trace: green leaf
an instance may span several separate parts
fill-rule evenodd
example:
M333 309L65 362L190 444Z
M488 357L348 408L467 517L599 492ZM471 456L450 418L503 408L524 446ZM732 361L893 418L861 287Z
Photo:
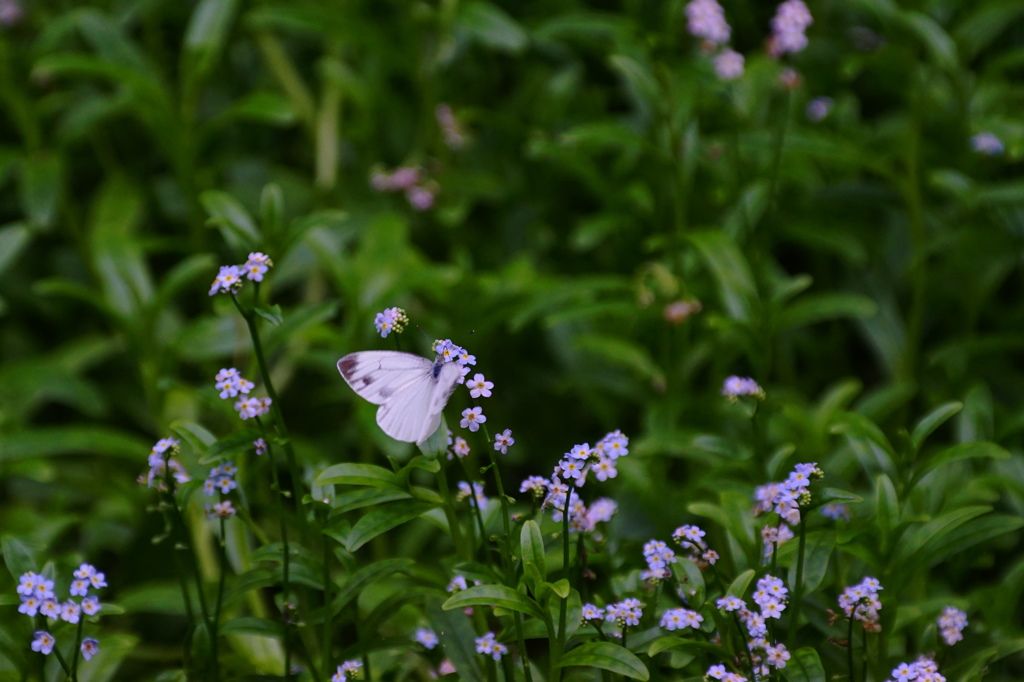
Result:
M332 508L330 516L335 517L349 511L403 499L409 499L410 495L404 491L384 488L361 488L337 495L331 501Z
M923 551L926 545L933 546L960 526L975 518L988 513L992 511L992 507L985 505L974 505L960 508L939 516L918 527L912 529L906 533L898 548L899 556L906 561L914 561L915 555Z
M98 276L107 306L130 322L139 319L142 310L153 296L155 289L147 261L140 242L138 228L142 218L143 200L139 190L123 177L113 176L102 185L91 206L88 236L93 265Z
M472 606L490 606L523 613L542 620L544 616L542 609L536 602L519 592L503 585L480 585L458 592L447 599L441 607L445 610L460 609Z
M936 20L923 13L915 11L902 11L901 16L902 22L911 32L917 36L926 48L935 64L948 72L952 72L957 68L958 62L956 43Z
M817 652L812 647L804 647L792 652L791 659L787 662L787 666L782 671L783 677L789 682L825 682L826 678L824 669Z
M952 417L963 409L963 403L956 401L951 401L940 406L921 419L915 426L911 435L911 442L914 452L917 452L927 437Z
M563 578L554 583L546 582L542 584L553 592L561 599L567 599L570 593L571 588L568 580Z
M677 636L662 636L652 641L649 645L647 653L649 657L653 657L665 651L680 649L684 651L700 651L712 653L721 653L722 647L706 641L687 639Z
M917 473L918 477L935 468L959 460L973 458L984 458L1000 460L1010 459L1011 455L1006 449L994 443L985 441L978 441L958 444L940 451L926 460Z
M93 454L143 462L152 447L152 443L118 430L105 427L82 425L50 426L37 430L17 431L0 435L0 461L11 461L28 458L57 456L73 454Z
M435 504L418 500L401 500L375 508L357 521L346 540L346 549L350 552L354 552L374 538L396 527L414 519L437 507Z
M780 330L792 329L819 322L842 318L866 318L874 316L877 312L877 306L872 299L862 295L845 293L822 293L805 295L787 306L779 316L778 325Z
M467 682L482 682L485 678L481 673L478 663L480 657L475 649L474 640L478 635L473 628L472 621L459 611L443 610L438 601L432 600L427 605L427 614L433 628L439 635L444 652L452 661L458 672L458 677ZM528 624L537 621L527 621Z
M414 567L416 562L411 559L403 558L393 558L378 561L355 572L342 584L331 605L331 612L336 614L354 600L367 587L375 582L400 572L407 573Z
M17 261L20 254L28 245L31 238L29 228L22 223L15 223L0 228L0 276L6 270L9 265Z
M458 27L484 45L503 52L519 53L527 46L528 36L518 23L496 5L483 1L475 1L464 4L458 18Z
M831 488L827 488L815 493L810 504L806 507L802 508L802 511L810 511L834 503L858 503L863 502L863 498L847 491Z
M211 70L222 52L237 11L237 0L200 0L192 14L185 34L182 58L182 77L185 89L189 96L195 96L192 92Z
M868 418L856 412L844 412L837 415L831 429L832 433L845 435L853 439L866 440L884 450L891 458L894 454L894 449L880 428Z
M748 569L737 575L726 591L726 594L742 598L754 577L756 572L752 569Z
M21 167L20 199L22 211L31 223L43 227L50 227L55 222L61 196L63 167L59 156L51 152L37 152L23 160Z
M257 306L252 309L255 313L275 326L280 326L284 320L280 306L275 304L268 308Z
M753 320L758 304L758 294L753 275L745 258L733 240L724 233L716 231L705 231L692 234L689 239L695 246L717 283L720 297L725 308L731 317L737 320L748 323Z
M656 80L647 66L634 58L620 54L615 54L608 57L608 66L623 79L628 91L640 110L649 116L655 106L660 100L661 90Z
M887 532L897 527L900 522L900 505L896 489L891 479L886 474L879 474L875 479L875 512L880 530L882 530L882 545L884 546Z
M565 653L558 663L558 667L571 667L575 666L597 668L634 679L645 681L649 679L649 672L641 660L627 649L617 644L606 642L588 642Z
M524 522L520 535L520 545L522 561L525 573L532 566L537 572L537 576L542 580L546 577L547 573L544 544L540 528L536 521L531 519Z
M202 453L206 451L217 442L216 437L206 428L198 424L191 422L179 420L172 423L169 428L183 439L196 451Z
M836 531L817 531L808 533L806 541L803 576L802 577L804 585L803 594L807 595L812 593L819 587L827 573L829 561L836 544ZM789 551L792 552L793 561L790 567L788 585L795 585L797 564L796 557L796 548ZM791 547L797 543L788 543L783 547Z
M251 216L241 203L229 194L225 192L216 190L207 190L200 195L200 201L209 215L209 224L220 229L223 236L230 246L238 251L246 251L257 248L261 245L262 239L258 229Z
M1002 535L1015 532L1024 527L1024 520L1018 516L991 514L987 514L979 518L974 518L945 534L930 540L911 558L921 566L935 566L950 557Z
M595 334L579 335L574 340L574 347L582 352L597 355L602 361L619 365L631 371L639 378L658 384L664 384L664 373L651 357L649 351L639 344L620 338Z
M329 467L318 475L315 482L319 487L331 484L359 485L377 487L398 487L397 478L393 472L380 466L366 464L348 463L343 463Z
M34 572L38 570L38 565L34 556L35 552L42 549L41 547L34 547L20 539L6 534L0 541L4 562L11 574L13 579L17 582L21 575L30 571Z
M278 637L282 636L282 623L260 618L252 617L239 617L226 622L218 626L218 634L222 635L235 633L260 635L266 637Z

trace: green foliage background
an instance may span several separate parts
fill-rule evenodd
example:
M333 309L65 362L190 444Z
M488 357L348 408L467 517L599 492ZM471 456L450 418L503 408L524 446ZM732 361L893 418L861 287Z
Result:
M1024 670L1011 656L1021 637L1024 387L1021 253L1024 246L1024 4L1010 0L818 0L808 48L790 61L803 78L794 90L779 85L783 65L762 53L774 3L723 0L736 48L748 57L743 79L723 85L685 27L684 2L293 0L30 2L20 22L0 32L0 521L8 566L17 574L15 541L39 562L88 560L107 572L112 598L126 614L104 620L110 675L120 661L120 679L148 679L180 660L181 617L169 547L150 542L162 530L148 491L134 482L154 441L197 422L220 438L238 428L235 414L217 399L212 377L220 367L252 367L248 336L227 300L206 296L218 266L260 249L276 260L267 284L284 320L265 337L286 418L309 477L333 463L411 454L377 430L373 413L337 376L336 359L353 350L394 347L374 335L372 315L387 306L403 306L416 326L402 336L403 347L426 353L430 339L448 337L471 350L497 388L486 412L494 429L512 428L518 443L504 460L507 489L529 474L546 474L566 449L620 427L634 442L611 493L620 503L607 570L640 567L639 543L710 515L719 544L742 543L752 487L783 476L798 461L819 461L830 485L863 496L837 546L815 624L843 586L875 573L902 607L886 613L896 655L935 647L916 639L945 602L968 608L973 623L963 647L987 679L1019 680ZM367 181L375 168L420 165L438 189L435 207L418 213L398 194L375 193ZM371 543L373 556L431 557L437 533L415 522ZM721 381L730 374L754 376L769 396L754 416L720 398ZM29 629L0 618L0 661L24 659ZM433 112L449 103L469 139L461 150L446 146ZM970 151L969 138L982 130L998 134L1007 150L995 158ZM704 309L678 326L665 321L666 304L696 298ZM808 123L803 108L815 95L835 98L835 108L822 123ZM448 418L466 406L458 393Z

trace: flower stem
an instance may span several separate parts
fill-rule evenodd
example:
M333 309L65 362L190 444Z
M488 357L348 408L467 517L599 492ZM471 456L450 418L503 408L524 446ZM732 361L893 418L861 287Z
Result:
M787 649L793 650L796 642L796 635L799 625L803 588L803 577L806 542L806 513L802 510L800 514L798 549L795 583L793 587L793 595Z
M848 677L850 682L855 682L854 671L853 639L854 631L853 625L854 621L852 614L849 618L847 646L848 670Z
M285 657L285 666L284 675L286 680L290 674L291 662L291 652L289 644L290 636L288 609L288 605L290 597L290 547L288 538L287 525L284 518L284 507L283 496L278 477L276 460L273 445L266 439L265 431L262 423L257 416L256 421L261 433L267 443L267 453L269 457L272 476L273 487L278 496L280 507L279 520L280 532L282 540L282 584L283 592L282 613L283 619L282 628Z
M568 597L560 600L559 609L559 621L556 639L556 646L551 655L549 678L550 682L560 682L561 674L561 669L559 665L566 643L567 617ZM565 494L565 500L563 504L563 576L570 584L570 594L571 592L570 549L570 537L569 506L573 487L569 486Z
M236 296L232 294L231 298L240 314L246 322L249 332L260 373L273 407L271 411L278 436L284 447L291 481L291 489L287 494L292 497L300 524L304 527L306 522L305 517L301 510L301 504L297 491L301 481L301 475L295 455L293 446L284 421L280 402L270 374L253 312L242 307ZM278 487L279 493L283 491Z
M490 449L489 455L501 506L505 546L501 555L507 587L515 588L515 575L510 560L512 553L512 544L510 524L510 513L494 449ZM526 654L525 639L520 612L513 612L514 623L521 661L526 682L532 682L532 674ZM485 436L490 443L490 436L485 426ZM506 676L511 681L511 677L507 672Z

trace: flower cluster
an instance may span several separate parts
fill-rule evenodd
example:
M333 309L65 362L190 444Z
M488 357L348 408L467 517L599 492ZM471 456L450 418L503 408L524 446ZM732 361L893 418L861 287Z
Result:
M945 607L937 622L942 638L949 647L963 639L962 631L968 624L966 613L951 606Z
M493 632L489 632L483 636L475 639L476 651L481 654L491 656L495 661L499 661L508 650L506 646L496 641L495 636Z
M362 663L357 660L350 660L344 662L337 667L337 672L331 677L331 682L345 682L358 676Z
M381 337L385 338L392 332L397 334L402 332L407 324L409 323L409 319L404 309L397 307L393 307L376 314L374 325Z
M235 477L238 469L231 462L227 462L212 469L204 483L203 490L206 495L213 496L219 492L222 496L228 494L238 486ZM230 500L222 499L211 507L207 505L206 510L207 517L225 519L233 516L237 513Z
M178 452L179 441L172 438L164 438L157 442L153 447L148 457L149 472L139 477L138 482L150 488L156 488L161 491L166 491L166 478L168 470L177 484L182 484L191 480L184 468L173 456Z
M660 622L661 627L667 630L672 631L687 628L699 629L704 619L700 614L695 611L683 608L676 608L668 610L664 613Z
M772 35L769 40L768 53L777 58L787 53L795 53L804 49L808 43L805 33L806 29L813 23L813 19L805 3L801 0L787 0L779 5L771 22L772 30Z
M215 376L215 386L219 393L219 398L226 399L240 397L234 404L234 408L239 414L240 418L244 420L262 416L268 413L272 402L269 397L258 398L249 396L250 391L255 387L254 383L243 378L236 368L222 369Z
M570 530L577 533L594 530L596 523L609 520L618 508L613 500L602 498L595 500L589 510L575 490L584 485L590 472L594 472L595 477L602 482L617 475L616 463L619 458L628 454L628 438L618 430L606 434L593 449L588 443L576 445L567 453L555 468L550 480L537 476L531 476L524 480L519 488L521 492L531 491L537 497L544 496L543 507L551 509L554 521L559 522L564 519L563 513L568 509Z
M723 9L717 0L692 0L686 5L685 12L688 22L688 30L692 35L713 44L721 45L729 41L731 34L731 29L725 18Z
M877 593L883 589L878 580L874 578L868 577L863 579L861 583L845 588L838 600L839 605L846 616L862 622L865 630L869 632L879 632L881 628L879 612L882 606Z
M921 657L916 661L912 663L901 663L890 672L891 678L885 682L946 682L946 678L938 672L938 664L933 660L925 657Z
M970 141L972 150L981 154L993 156L1002 154L1004 150L1004 144L997 136L990 132L982 132L973 136Z
M716 74L720 80L727 81L735 80L743 76L745 59L743 55L727 46L731 33L731 29L725 18L724 10L716 0L691 0L687 5L685 11L687 17L689 33L704 40L704 48L707 53L719 50L712 61ZM686 310L681 319L696 311Z
M459 365L462 376L458 383L465 383L465 377L469 374L471 366L476 365L476 357L468 352L466 349L456 345L449 339L435 340L432 346L433 351L446 363L451 362L455 362ZM493 383L489 388L493 388Z
M673 550L669 548L665 542L652 539L643 546L643 554L648 566L647 570L641 572L640 577L644 580L656 581L671 577L671 570L667 567L671 564L676 563L677 559Z
M73 624L79 624L79 634L82 630L79 622L83 614L90 616L98 614L101 607L98 596L88 594L91 589L99 589L107 586L104 574L96 570L92 565L83 563L74 572L69 592L71 596L64 602L59 602L53 589L55 582L44 575L32 572L21 575L16 590L21 600L18 612L35 619L37 615L45 617L51 621L62 621ZM47 655L52 652L56 642L55 637L47 631L40 630L34 633L34 639L31 645L32 650ZM98 639L86 638L80 641L80 650L87 661L99 650ZM70 597L81 597L79 603Z
M370 183L373 189L382 192L403 192L408 202L415 210L422 211L428 210L433 206L436 190L435 184L426 181L425 173L419 168L406 166L394 169L391 173L383 171L376 171L371 176Z
M702 568L716 563L719 557L716 551L709 548L703 540L706 532L695 525L686 524L675 529L672 536L674 541L684 549L688 550L688 558Z
M784 668L792 655L782 643L772 643L767 639L769 632L767 624L768 619L779 619L786 606L788 591L782 580L770 575L765 575L758 581L753 597L759 608L760 613L749 610L745 602L737 596L729 595L716 600L716 607L725 612L736 612L746 629L750 638L747 643L758 677L764 677L770 674L770 668ZM724 677L713 679L730 679Z
M247 261L241 265L231 265L221 266L209 292L210 297L221 293L237 294L241 287L244 278L257 282L261 282L265 274L273 264L270 258L262 253L254 252L249 254Z
M762 387L761 388L753 378L734 376L729 377L724 381L722 389L722 395L727 397L732 402L736 402L740 396L751 396L758 399L765 399L765 393Z
M629 598L609 605L605 608L604 621L617 624L622 628L639 625L640 620L643 615L642 609L644 604L635 598Z
M793 534L790 526L798 524L801 518L800 507L810 504L811 498L809 487L811 480L822 478L824 474L814 462L797 464L785 481L768 483L755 489L756 514L771 512L778 514L782 519L776 528L770 525L762 529L765 556L771 556L777 546L792 538Z
M445 144L452 149L459 149L465 146L466 141L466 137L451 108L448 104L442 103L435 106L435 116L439 127L440 127Z

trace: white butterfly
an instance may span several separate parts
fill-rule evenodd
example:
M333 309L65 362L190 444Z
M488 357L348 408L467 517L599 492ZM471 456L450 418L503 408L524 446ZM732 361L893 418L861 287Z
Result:
M411 353L392 351L362 351L347 355L339 360L337 366L344 379L357 394L373 404L380 405L376 417L377 423L386 434L399 441L421 443L429 438L439 427L442 412L463 373L456 362L444 362L440 357L433 361Z

